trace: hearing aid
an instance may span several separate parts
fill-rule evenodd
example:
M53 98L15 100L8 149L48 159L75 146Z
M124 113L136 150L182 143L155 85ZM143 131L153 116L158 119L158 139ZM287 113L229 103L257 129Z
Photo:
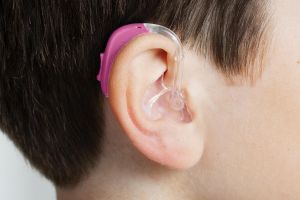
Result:
M181 121L189 121L190 117L181 88L183 75L183 48L180 40L174 32L163 26L155 24L145 23L138 24L131 24L123 26L113 32L109 39L104 52L100 54L100 70L97 76L97 80L101 83L101 89L105 97L109 98L109 77L112 66L117 55L120 51L128 42L137 37L144 34L159 34L169 39L175 44L176 48L173 55L171 55L174 71L172 78L173 78L171 86L166 86L163 79L163 75L153 86L149 86L148 90L145 94L144 100L141 106L148 117L153 120L158 120L164 117L171 117Z

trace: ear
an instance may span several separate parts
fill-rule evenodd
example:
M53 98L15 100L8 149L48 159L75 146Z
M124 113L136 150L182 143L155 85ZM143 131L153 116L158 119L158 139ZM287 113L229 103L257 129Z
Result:
M188 97L186 103L191 114L191 120L185 122L173 120L168 118L162 118L158 120L152 120L147 117L142 107L144 97L147 92L147 89L163 76L168 85L171 81L173 77L172 69L170 65L171 61L171 55L175 52L176 48L172 41L164 37L157 34L146 34L136 38L131 41L119 52L111 69L109 85L109 103L113 112L124 131L137 149L148 158L154 161L171 168L182 169L191 167L197 163L202 155L204 143L204 134L198 131L193 116L193 109L189 104ZM186 86L182 86L184 92Z

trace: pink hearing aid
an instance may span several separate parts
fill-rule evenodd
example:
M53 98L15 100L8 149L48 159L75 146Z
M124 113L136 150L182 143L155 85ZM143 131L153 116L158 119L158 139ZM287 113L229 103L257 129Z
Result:
M107 97L109 97L109 93L108 88L110 71L113 64L114 60L121 49L131 40L140 35L150 33L163 35L173 41L176 45L176 50L173 55L174 63L174 68L175 68L173 76L174 78L172 87L166 87L163 81L163 76L159 81L160 87L155 86L156 90L155 94L148 92L148 96L145 101L143 105L144 110L151 119L156 120L160 118L167 113L173 112L173 117L176 112L179 117L181 121L186 120L186 114L183 113L187 111L185 106L184 97L181 92L182 76L182 71L183 49L179 38L174 32L167 28L159 25L146 23L141 23L139 24L132 24L126 25L116 30L111 36L108 42L104 53L101 53L100 60L101 58L101 64L99 73L97 76L97 80L101 82L101 87L103 94ZM167 104L173 110L162 108ZM178 115L179 111L180 115Z

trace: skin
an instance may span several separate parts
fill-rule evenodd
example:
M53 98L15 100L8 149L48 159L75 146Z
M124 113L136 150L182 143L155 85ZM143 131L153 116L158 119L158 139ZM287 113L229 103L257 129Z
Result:
M98 165L92 172L76 189L57 188L58 199L70 199L74 200L85 199L161 199L230 200L236 199L243 200L263 200L267 199L278 200L286 199L291 200L296 200L300 199L300 97L300 2L296 0L274 0L271 4L274 11L273 20L272 42L265 61L261 76L257 77L255 84L229 84L225 77L215 70L214 66L202 57L187 49L185 51L185 76L183 87L187 95L187 105L194 115L189 125L194 128L179 132L175 131L186 126L176 122L163 121L170 127L166 130L162 124L148 121L142 117L137 119L126 114L123 100L116 101L109 97L106 102L107 132L101 157ZM116 77L124 79L124 85L111 87L112 96L122 93L122 87L137 94L142 95L144 90L133 85L145 84L141 80L132 78L133 84L126 82L127 76L116 70L112 74L112 79ZM147 43L148 37L141 38L145 43L132 42L135 49L128 48L123 50L127 60L120 55L118 62L120 66L130 62L129 54L142 48L149 48ZM145 56L136 58L138 63L133 62L132 66L151 60L163 62L157 54L149 51ZM183 144L177 143L169 136L168 131L172 131L173 136L181 140L182 135L189 138ZM166 156L176 151L182 153L188 159ZM125 98L127 103L139 102L133 98ZM162 130L153 137L155 131L154 125ZM142 128L149 131L149 136L136 128ZM132 104L133 109L140 113L136 104ZM198 152L198 156L191 153L194 149ZM157 75L149 71L149 77ZM138 71L138 76L142 76L143 71ZM201 144L201 148L196 148L196 144ZM118 69L118 63L113 67ZM149 137L154 142L150 144ZM169 166L164 168L161 164ZM169 46L162 43L163 47ZM153 150L157 149L158 153Z

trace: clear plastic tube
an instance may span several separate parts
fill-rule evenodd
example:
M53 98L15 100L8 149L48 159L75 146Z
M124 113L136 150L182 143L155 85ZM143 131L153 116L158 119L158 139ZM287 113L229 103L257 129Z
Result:
M160 25L154 24L145 23L144 25L148 31L152 33L156 33L164 36L168 38L173 41L176 46L176 51L175 51L173 56L174 62L174 67L173 65L174 70L172 88L167 88L169 89L171 93L169 101L170 101L171 107L175 110L179 111L183 109L185 105L181 89L182 84L183 72L183 59L184 57L182 44L180 40L176 34L171 30L165 27Z

